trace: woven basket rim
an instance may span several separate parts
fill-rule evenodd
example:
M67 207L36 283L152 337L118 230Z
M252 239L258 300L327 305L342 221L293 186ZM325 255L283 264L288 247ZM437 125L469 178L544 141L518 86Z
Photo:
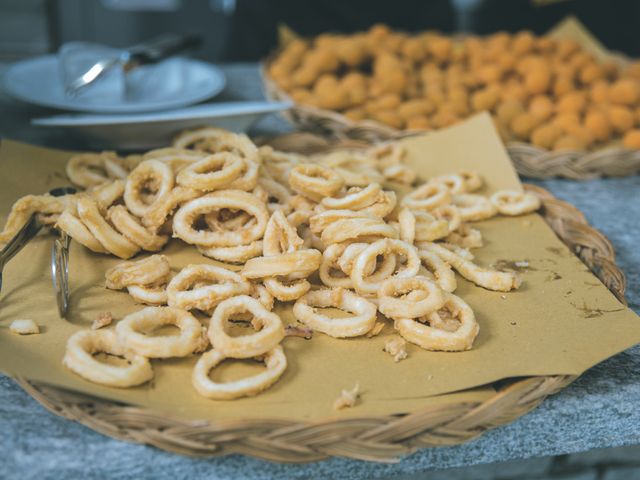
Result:
M482 402L463 401L444 405L434 405L408 414L326 419L299 422L277 419L260 419L213 421L186 420L147 408L132 406L36 383L18 377L14 380L30 395L51 412L82 424L96 431L117 439L152 445L166 451L192 456L219 456L237 453L278 462L295 463L316 461L335 456L379 462L392 462L421 448L459 444L477 437L488 430L512 421L537 407L547 396L557 392L577 378L569 375L551 375L500 380L494 383L496 394ZM541 187L525 185L527 190L539 196L543 204L542 215L553 230L624 304L625 276L616 264L613 246L603 234L589 225L583 214L574 206L558 199Z
M505 146L517 170L521 175L533 178L551 178L558 177L576 180L589 180L605 176L630 176L640 174L640 150L629 149L616 145L610 145L588 150L573 150L553 151L536 146L530 143L513 140L506 142ZM281 49L276 49L260 63L260 72L266 97L270 100L286 101L294 105L290 110L281 113L286 119L294 124L298 129L305 130L335 139L365 139L369 141L382 141L395 140L425 132L408 130L400 130L373 120L354 121L337 112L301 104L293 100L269 75L268 68Z

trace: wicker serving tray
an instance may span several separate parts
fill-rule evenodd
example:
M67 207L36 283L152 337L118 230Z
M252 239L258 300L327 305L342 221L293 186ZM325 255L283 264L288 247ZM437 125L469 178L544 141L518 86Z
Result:
M615 147L592 151L566 151L554 152L530 144L518 142L507 142L506 148L518 173L528 178L549 178L560 177L578 180L588 180L605 176L632 176L640 173L640 151ZM292 102L294 106L283 114L297 129L307 131L337 140L352 140L370 142L378 142L406 137L415 133L410 131L402 131L371 120L355 122L336 112L295 103L268 75L268 67L274 56L272 55L264 63L261 71L266 97L271 100Z
M306 422L265 419L258 420L242 419L231 421L189 421L151 410L127 405L30 382L22 377L15 379L22 388L50 411L65 418L76 421L96 431L117 439L151 445L170 452L193 456L217 456L238 453L280 462L311 462L334 456L373 461L388 462L422 448L460 444L481 435L485 431L510 422L532 410L548 396L557 392L574 380L574 376L561 375L519 378L503 380L494 385L497 391L493 397L483 402L456 402L433 406L409 414ZM542 215L558 236L624 304L625 277L615 263L614 249L607 238L588 224L582 213L570 204L559 200L542 188L525 184L526 189L540 197L543 204Z

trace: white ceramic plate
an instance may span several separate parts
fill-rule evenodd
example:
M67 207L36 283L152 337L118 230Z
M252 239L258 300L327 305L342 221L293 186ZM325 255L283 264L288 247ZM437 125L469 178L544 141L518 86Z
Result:
M169 60L162 66L173 80L177 75L181 81L168 82L160 88L150 88L134 99L115 98L101 95L81 95L75 98L66 96L64 92L62 76L57 55L46 55L16 63L9 68L4 79L4 88L11 95L26 102L48 107L85 112L114 113L136 113L180 108L211 98L222 91L225 85L225 76L219 68L205 62L178 57Z
M31 120L35 126L67 129L80 136L93 148L109 148L131 150L154 148L168 145L173 137L182 130L208 125L215 126L238 132L244 132L259 118L263 115L288 109L292 104L285 102L232 102L204 104L172 111L124 115L62 115Z

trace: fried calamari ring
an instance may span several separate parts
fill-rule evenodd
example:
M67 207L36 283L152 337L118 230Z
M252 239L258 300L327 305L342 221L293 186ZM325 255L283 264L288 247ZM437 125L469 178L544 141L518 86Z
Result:
M106 182L98 186L89 188L86 193L96 201L101 212L104 212L109 207L118 201L123 196L125 188L125 182L119 179L111 182Z
M111 253L126 260L136 254L139 250L138 246L119 233L110 226L100 213L96 202L92 199L84 197L79 197L77 203L77 207L79 218L95 238Z
M157 231L164 225L168 218L178 206L188 201L201 196L203 193L197 190L180 187L176 187L166 196L159 199L142 218L142 224L153 231Z
M209 374L211 370L227 358L216 350L211 350L202 355L196 364L192 376L192 383L197 392L207 398L219 400L228 400L245 396L253 396L265 390L275 383L283 374L287 365L287 361L281 346L277 346L263 357L267 370L251 377L229 382L216 382L211 379Z
M177 175L176 182L179 186L205 191L211 191L223 188L227 188L230 183L239 178L245 168L245 160L238 156L228 152L222 152L210 155L201 160L183 168Z
M126 181L124 195L124 201L129 211L139 217L142 217L155 207L161 200L167 196L174 186L174 174L170 166L157 160L146 160L139 164L129 175Z
M56 222L55 227L66 233L68 235L73 239L95 253L110 253L88 229L79 218L72 214L70 210L65 210L58 218Z
M328 209L336 209L359 210L373 204L377 199L382 190L381 186L377 183L373 183L364 188L353 187L348 190L341 198L326 198L322 199L321 204Z
M457 195L454 195L452 201L454 206L456 206L460 212L463 221L480 221L494 217L497 213L496 207L485 197L481 195L471 194L461 194Z
M398 233L395 228L379 218L354 218L336 221L325 228L321 235L321 240L324 245L329 245L335 243L340 243L346 241L354 241L364 238L398 238Z
M270 213L272 213L277 210L282 210L284 214L289 214L292 210L290 203L291 195L285 186L273 180L263 178L258 179L258 186L265 190L266 196L264 200Z
M389 166L383 169L382 173L387 180L394 181L402 184L409 185L413 184L417 180L417 175L415 171L411 168L405 165L398 164Z
M448 227L449 233L453 232L459 228L462 222L462 218L460 212L458 208L452 205L444 205L437 208L430 212L434 216L438 219L445 220L448 222Z
M489 290L498 291L509 291L513 289L517 289L521 284L522 280L520 276L513 272L505 272L483 268L462 257L458 254L436 243L422 243L417 245L418 249L422 250L426 250L436 254L444 261L448 263L464 277L477 285Z
M313 233L320 234L330 225L338 221L348 219L363 218L367 219L378 220L378 218L370 214L349 210L328 210L309 217L309 222L310 228Z
M106 282L106 288L115 290L119 290L131 285L151 285L168 278L171 272L168 257L164 255L159 255L155 254L141 260L136 261L122 262L107 270L105 274Z
M445 239L446 242L460 246L460 247L468 249L473 248L479 248L483 246L483 239L480 231L471 227L467 224L461 224L457 229L449 234Z
M467 192L466 187L467 187L466 183L464 179L461 175L453 174L447 174L430 178L428 183L435 184L442 184L448 189L451 194L462 194Z
M401 336L407 340L427 350L436 351L461 351L470 350L479 331L479 327L472 309L460 298L448 292L445 296L445 302L441 310L433 312L425 317L429 325L425 325L413 319L401 319L395 321L395 327ZM442 318L445 312L460 324L452 332L450 328L444 329L446 325Z
M345 289L338 288L336 289L326 289L311 291L296 301L293 308L293 313L297 320L315 330L336 338L345 338L363 335L372 329L376 320L376 305ZM332 308L330 307L346 311L355 315L342 318L332 318L317 312L316 308Z
M120 233L144 250L149 251L160 251L170 238L166 235L159 235L148 230L144 226L140 224L138 219L131 214L123 205L117 205L110 208L108 211L107 217Z
M145 357L126 349L119 343L115 334L112 330L99 329L101 330L85 330L76 332L68 339L63 360L63 364L75 373L89 381L113 387L129 387L142 384L150 380L153 376L153 371L149 360ZM97 353L103 353L123 357L128 361L128 365L122 366L110 365L99 361L93 356Z
M226 188L247 191L251 191L257 186L259 177L259 170L260 166L258 163L244 159L244 164L239 177L228 184Z
M251 279L256 279L281 276L288 276L295 273L300 278L305 278L318 269L322 260L322 254L318 250L312 249L306 249L287 253L277 256L264 256L251 259L246 262L241 272L243 277Z
M245 245L259 239L263 236L269 216L265 205L249 193L238 190L220 190L187 202L175 214L173 224L174 235L189 243L206 247L226 247L238 245ZM199 231L192 226L199 216L215 210L225 209L244 210L255 218L257 222L249 227L230 232Z
M192 149L211 153L226 152L230 152L239 155L246 160L259 164L260 162L260 156L257 148L247 136L212 127L205 127L199 129L181 132L173 141L173 147L183 149Z
M373 262L366 267L364 273L371 281L381 281L392 275L395 270L397 264L395 255L383 255L381 262ZM340 268L345 274L350 275L355 261L360 254L370 244L364 243L351 243L345 248L337 263Z
M115 329L119 341L125 348L148 358L159 358L184 357L194 352L201 345L203 332L203 328L199 321L188 312L178 308L166 307L146 307L139 311L128 315L118 322ZM156 336L148 334L154 330L167 325L174 325L180 329L180 335L162 336Z
M332 170L316 164L302 164L296 166L290 171L288 180L291 188L296 192L317 202L321 201L324 197L332 197L344 186L344 179L337 174Z
M269 311L257 300L247 295L240 295L223 301L216 308L209 323L208 336L213 348L224 356L234 358L250 358L264 354L276 347L282 340L285 334L283 323L278 315ZM252 314L251 324L258 330L248 335L232 336L227 333L229 320L233 315L247 312Z
M403 318L417 318L426 315L443 307L445 300L444 294L437 284L424 277L417 276L410 278L391 278L383 282L378 290L377 294L379 299L378 306L379 311L389 318L397 320ZM419 292L421 298L416 300L408 298L408 293Z
M278 151L269 146L263 146L259 148L259 153L263 161L263 166L265 169L267 174L276 181L283 185L288 183L289 172L297 165L304 161L304 157L297 154Z
M251 290L251 284L238 274L224 268L205 264L199 265L189 265L181 270L169 283L167 287L168 302L169 306L180 308L187 310L196 309L207 311L218 305L222 301L234 296L248 294Z
M76 155L70 158L66 165L66 173L72 183L83 188L87 188L101 184L111 179L118 178L126 178L127 173L122 164L122 160L113 152L106 151L97 154L93 153L87 153Z
M452 292L456 290L457 286L455 275L450 265L444 261L436 254L427 250L418 250L418 255L421 260L422 264L429 273L429 274L433 275L435 281L441 289L447 292Z
M426 183L411 192L402 199L402 205L412 210L431 210L451 202L451 195L447 187L441 184Z
M71 195L56 197L47 194L45 195L28 195L21 198L14 203L9 214L3 230L0 234L0 244L9 242L22 227L23 227L33 214L61 214L65 209L70 207L75 201L75 196Z
M129 285L126 287L129 294L135 301L145 304L154 306L157 305L166 305L168 301L168 298L166 290L166 284L160 285Z
M144 160L156 160L168 164L174 173L177 173L187 166L203 159L208 155L204 152L170 147L156 149L145 153L142 158Z
M277 210L271 216L265 229L263 241L263 256L269 256L280 255L284 253L289 253L301 249L304 242L299 236L296 229L290 224L288 220L281 211Z
M353 288L353 284L347 272L344 271L338 263L347 246L346 244L332 244L324 250L321 264L319 268L319 276L324 285L331 287ZM339 275L335 275L330 272L337 271ZM367 245L365 244L354 244L357 245Z
M446 237L449 232L449 225L447 221L438 219L429 213L422 211L412 211L407 208L402 208L398 214L399 229L400 239L408 243L412 244L416 241L431 241Z
M390 214L394 209L397 203L397 198L394 191L381 191L373 204L361 209L360 211L381 218L383 218Z
M462 177L465 182L466 186L466 192L469 193L479 190L484 184L482 177L476 172L463 170L465 171L459 171L458 175Z
M359 254L354 264L350 276L356 291L361 294L375 294L381 286L381 281L371 279L366 277L366 273L371 264L375 262L378 255L383 255L394 254L406 256L406 265L400 270L393 274L390 278L407 278L415 276L418 272L420 267L420 260L414 247L407 243L399 240L389 239L383 239L375 242L370 245Z
M283 302L296 300L308 292L312 285L305 279L286 280L284 277L272 277L263 279L263 284L270 295Z
M243 245L232 247L205 247L197 246L198 251L205 256L222 262L233 263L244 263L249 259L257 257L261 255L263 251L263 241L254 241L247 245Z
M489 199L501 215L516 216L537 211L541 206L541 202L539 198L533 194L506 190L495 192Z

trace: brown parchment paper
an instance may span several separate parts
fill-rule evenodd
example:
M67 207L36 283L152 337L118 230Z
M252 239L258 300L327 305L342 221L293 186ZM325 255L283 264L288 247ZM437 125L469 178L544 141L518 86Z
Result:
M382 349L386 339L395 334L390 323L378 337L337 340L318 333L310 340L286 338L283 345L290 365L279 382L257 397L224 402L207 400L197 395L189 382L195 358L154 361L155 378L150 384L130 389L113 389L92 384L66 370L61 364L66 338L77 329L88 328L98 312L111 311L117 320L139 308L126 293L104 289L104 271L119 260L90 252L73 242L70 259L71 299L69 320L58 319L49 271L50 235L41 235L5 267L3 291L0 300L0 371L106 398L165 411L185 417L221 420L256 417L283 417L295 420L404 413L422 408L428 404L463 399L476 402L491 395L492 387L463 391L508 377L556 374L578 374L610 356L640 342L640 321L636 315L617 301L601 282L566 248L538 215L495 219L476 224L484 235L486 246L476 251L477 261L484 266L500 260L530 262L521 290L510 293L489 292L459 278L458 294L474 308L481 330L472 351L456 353L428 352L409 344L409 358L396 364ZM439 132L403 140L411 163L423 177L466 168L480 171L487 182L486 194L501 188L522 188L487 115L478 115L461 124ZM64 183L63 166L70 154L3 140L0 146L0 208L4 218L15 198L31 192L42 192ZM174 240L165 251L176 270L189 263L209 261L191 247ZM332 403L342 389L351 387L359 381L364 396L356 408L333 412ZM9 323L16 318L33 318L44 331L39 335L19 337L8 332ZM222 379L252 371L258 366L234 365L219 372ZM277 308L286 321L292 321L290 308Z

